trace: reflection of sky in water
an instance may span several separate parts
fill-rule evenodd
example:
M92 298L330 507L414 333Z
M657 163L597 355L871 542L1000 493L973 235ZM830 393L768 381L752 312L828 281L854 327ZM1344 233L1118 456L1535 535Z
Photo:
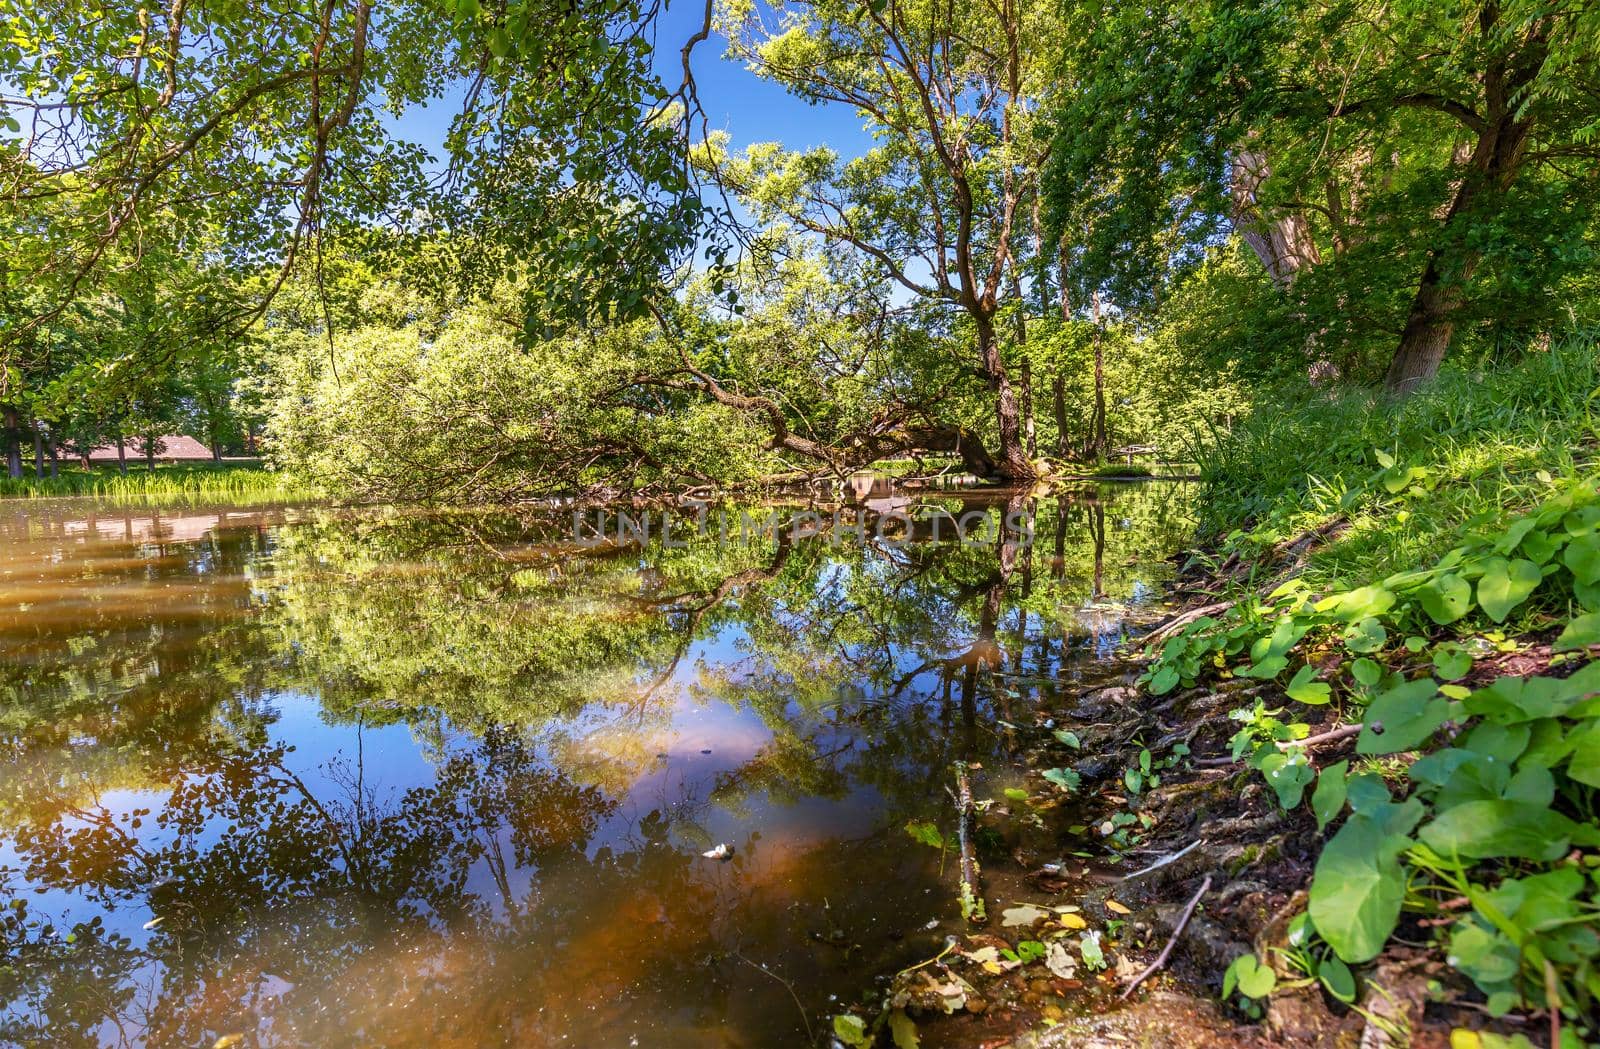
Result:
M920 544L882 553L843 548L736 586L703 613L638 611L586 587L601 563L552 559L540 572L559 626L646 617L622 691L602 672L579 710L513 727L510 757L486 745L470 672L441 711L375 676L363 638L319 634L305 617L350 596L349 615L382 614L397 652L436 640L421 618L506 604L505 632L529 629L506 577L546 557L541 543L505 527L454 548L434 538L408 554L406 532L436 523L407 514L352 539L369 521L270 511L87 512L85 504L0 511L0 662L7 772L0 866L34 924L12 941L25 965L22 993L0 1006L0 1036L72 1020L45 999L74 1003L80 1028L102 1042L139 1041L148 1023L180 1040L254 1030L266 1044L361 1037L390 1044L504 1044L579 1039L579 1044L767 1044L804 1038L800 1014L775 972L792 982L815 1026L833 994L849 998L881 973L936 952L943 932L922 927L954 912L937 852L911 845L901 829L908 818L941 818L948 761L992 752L992 681L957 658L990 646L1012 667L1072 681L1119 643L1126 604L1150 600L1152 568L1181 533L1182 519L1136 493L1117 495L1138 511L1107 523L1097 503L1039 507L1040 550L997 552ZM283 785L296 813L248 826L175 790L228 776ZM618 553L615 563L638 571L630 600L703 588L718 564L677 566L649 550ZM61 937L93 915L130 941L126 977L97 979ZM444 608L382 605L396 587L442 579ZM281 529L326 529L332 541L283 557ZM93 868L97 850L133 856L131 884ZM201 877L222 914L183 921ZM93 1002L135 985L112 1023ZM736 851L726 865L698 855L721 841ZM364 849L383 858L381 872L361 874ZM158 826L163 808L199 823ZM760 570L758 549L727 570ZM648 639L695 630L664 648ZM140 854L168 867L139 871Z

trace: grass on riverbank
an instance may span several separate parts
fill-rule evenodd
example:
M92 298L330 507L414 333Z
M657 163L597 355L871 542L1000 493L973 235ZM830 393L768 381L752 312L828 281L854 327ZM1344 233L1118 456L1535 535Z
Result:
M1392 937L1430 941L1453 972L1452 983L1495 1016L1518 1014L1564 1046L1595 1044L1600 1029L1600 663L1600 446L1597 442L1595 338L1575 337L1512 368L1445 375L1434 388L1397 405L1372 396L1307 394L1224 434L1202 470L1203 575L1208 613L1156 637L1155 659L1141 681L1155 696L1232 679L1255 686L1250 704L1233 711L1232 756L1260 775L1280 806L1326 832L1309 889L1309 907L1281 950L1333 997L1353 1001L1361 968L1383 954ZM1261 978L1244 997L1265 998L1274 981Z
M292 497L297 491L289 477L254 464L161 464L153 472L141 466L130 466L128 473L122 474L114 468L62 468L58 476L39 478L29 473L21 478L0 477L0 498L42 498L91 497L111 499L135 499L171 497L233 499L267 499Z

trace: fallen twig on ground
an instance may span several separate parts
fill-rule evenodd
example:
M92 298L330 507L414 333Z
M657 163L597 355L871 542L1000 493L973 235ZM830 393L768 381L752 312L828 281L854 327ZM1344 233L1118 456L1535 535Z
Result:
M1185 847L1162 858L1140 870L1124 876L1121 880L1126 882L1171 864L1204 843L1204 839L1198 839Z
M1199 889L1188 903L1165 946L1154 962L1136 977L1128 986L1120 997L1125 1001L1140 984L1163 967L1167 961L1176 943L1186 928L1200 900L1212 885L1212 876L1208 874Z

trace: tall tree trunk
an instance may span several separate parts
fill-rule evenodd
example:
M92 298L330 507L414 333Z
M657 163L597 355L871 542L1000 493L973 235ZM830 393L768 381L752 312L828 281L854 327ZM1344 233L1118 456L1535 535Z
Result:
M20 415L14 407L7 405L0 409L0 423L3 423L3 433L0 438L4 442L6 454L8 475L14 479L20 479L23 475L20 441Z
M1025 445L1028 457L1032 461L1038 458L1036 424L1032 390L1031 364L1025 349L1020 363L1019 376L1021 387L1021 396Z
M1071 459L1071 454L1068 445L1068 426L1064 393L1065 377L1058 364L1052 380L1053 412L1057 429L1057 455L1063 459ZM1069 274L1064 234L1057 251L1057 270L1059 289L1059 312L1061 323L1066 324L1072 320L1068 284Z
M45 475L44 470L44 441L36 419L32 427L35 475L37 479L43 479Z
M1093 393L1094 401L1090 423L1086 436L1085 459L1092 460L1099 458L1106 451L1106 410L1104 380L1104 351L1101 300L1097 290L1092 297L1091 308L1094 327L1093 344Z
M116 443L118 458L119 471L124 477L127 473L126 441L124 437L119 434L117 438Z
M157 438L151 435L147 434L142 438L144 456L146 460L147 470L153 473L155 469L155 451Z
M1020 395L1026 452L1031 462L1038 458L1035 414L1032 387L1031 360L1027 345L1027 329L1023 297L1017 270L1013 267L1011 275L1012 298L1015 304L1014 319L1019 357L1019 379L1021 388ZM1034 239L1037 250L1039 235L1036 227ZM1037 206L1033 217L1037 225Z
M59 450L55 440L54 435L52 435L52 439L48 442L47 446L50 462L50 475L53 479L59 477Z
M1023 443L1020 402L1007 374L994 328L992 313L979 311L973 313L978 339L979 354L989 387L996 397L996 413L999 433L998 466L1003 479L1013 481L1027 481L1037 477L1036 471Z
M1446 281L1441 271L1441 261L1437 250L1430 256L1408 314L1407 320L1384 381L1385 390L1394 395L1409 394L1433 378L1441 365L1454 334L1456 313L1464 298L1463 282L1470 277L1472 266L1464 264L1460 278Z
M1281 288L1287 288L1298 273L1320 263L1320 254L1304 212L1285 209L1268 214L1259 204L1259 189L1271 173L1265 154L1244 148L1234 154L1230 169L1230 219L1241 237L1257 256L1273 282Z
M1551 16L1547 15L1534 22L1517 55L1493 54L1483 69L1484 98L1483 115L1473 127L1478 137L1444 218L1439 239L1430 253L1386 377L1385 390L1394 395L1407 395L1435 377L1453 337L1467 285L1481 260L1481 251L1467 246L1466 232L1481 212L1495 208L1492 199L1506 192L1520 174L1533 125L1532 114L1519 115L1525 91L1547 61ZM1498 33L1499 5L1486 3L1479 15L1479 36L1487 42Z
M1105 399L1103 333L1097 322L1093 340L1093 352L1094 404L1084 457L1091 460L1099 458L1106 451L1106 404Z
M1071 458L1068 443L1068 426L1064 392L1065 377L1058 369L1052 378L1052 407L1057 433L1056 454L1063 460Z

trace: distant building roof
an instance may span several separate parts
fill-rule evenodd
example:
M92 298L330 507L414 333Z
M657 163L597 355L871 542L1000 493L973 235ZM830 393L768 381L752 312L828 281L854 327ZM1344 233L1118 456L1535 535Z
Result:
M211 460L213 452L202 443L192 437L181 435L168 435L158 438L155 458L176 461ZM94 462L116 461L118 457L117 446L113 443L97 447L90 452L89 459ZM140 458L144 456L143 442L138 438L130 438L126 443L126 451L129 458Z

